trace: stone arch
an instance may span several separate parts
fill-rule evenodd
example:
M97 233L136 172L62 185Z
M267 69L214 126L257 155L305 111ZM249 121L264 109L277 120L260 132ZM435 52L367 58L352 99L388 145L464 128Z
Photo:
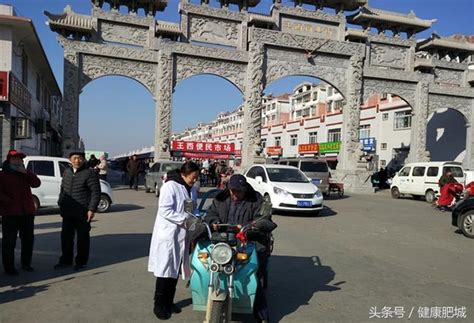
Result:
M449 108L457 111L462 114L465 119L469 126L472 115L473 98L458 97L436 94L429 94L428 114L430 115L441 109Z
M416 100L416 83L410 83L397 81L393 81L378 79L369 79L365 78L363 84L363 102L366 102L371 96L384 93L388 93L399 96L401 98L410 105L413 110L416 106L415 104Z
M173 92L175 91L176 87L180 85L182 82L187 80L193 78L201 76L208 75L216 77L222 80L231 85L236 89L239 91L243 98L244 93L241 88L232 81L228 79L228 78L218 74L207 72L209 73L205 73L203 72L201 73L193 74L180 79L179 80L175 79L175 83L173 88Z
M227 61L181 55L176 55L174 61L174 88L177 83L187 78L197 75L208 74L217 76L222 78L229 82L239 90L244 95L245 84L245 80L247 68L246 64Z
M80 76L80 83L79 90L93 80L105 76L123 76L134 80L145 86L152 96L155 97L156 89L156 64L139 61L134 61L123 59L92 55L80 55L79 66L81 71Z

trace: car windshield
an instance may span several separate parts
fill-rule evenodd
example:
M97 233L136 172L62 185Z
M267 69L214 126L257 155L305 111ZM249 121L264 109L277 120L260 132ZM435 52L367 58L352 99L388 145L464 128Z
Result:
M308 161L304 161L302 162L301 163L301 168L300 166L301 171L306 172L319 172L323 173L328 172L328 167L326 163L324 162Z
M308 183L309 181L307 177L299 170L298 169L284 168L267 168L267 171L270 181L275 182L280 182L303 183Z

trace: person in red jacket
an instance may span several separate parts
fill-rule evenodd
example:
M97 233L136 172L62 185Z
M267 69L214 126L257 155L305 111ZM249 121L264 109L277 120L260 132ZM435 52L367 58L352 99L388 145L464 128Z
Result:
M34 217L36 210L31 192L31 188L35 188L40 186L41 182L35 174L25 169L23 162L24 154L15 150L10 150L0 172L0 214L2 217L2 259L5 272L9 275L16 276L18 272L15 267L14 254L18 232L21 240L21 261L22 269L29 272L34 270L31 265L34 237Z

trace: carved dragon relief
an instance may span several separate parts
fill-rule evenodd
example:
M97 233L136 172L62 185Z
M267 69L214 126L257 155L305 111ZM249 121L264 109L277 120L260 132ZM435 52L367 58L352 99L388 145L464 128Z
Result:
M239 24L229 21L191 16L190 23L190 39L198 41L220 44L235 46L237 46L240 37Z
M91 81L99 77L107 75L119 75L131 78L144 85L154 97L155 93L156 81L156 64L136 61L113 58L87 55L81 55L82 64L81 88Z
M371 58L370 60L372 65L376 65L383 66L405 69L408 61L407 62L408 49L406 48L395 46L381 45L371 44Z

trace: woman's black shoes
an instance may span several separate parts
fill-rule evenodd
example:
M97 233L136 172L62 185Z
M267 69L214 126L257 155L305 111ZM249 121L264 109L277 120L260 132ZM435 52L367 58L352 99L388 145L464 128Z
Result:
M172 304L170 309L171 313L177 314L181 313L182 310L175 304Z

